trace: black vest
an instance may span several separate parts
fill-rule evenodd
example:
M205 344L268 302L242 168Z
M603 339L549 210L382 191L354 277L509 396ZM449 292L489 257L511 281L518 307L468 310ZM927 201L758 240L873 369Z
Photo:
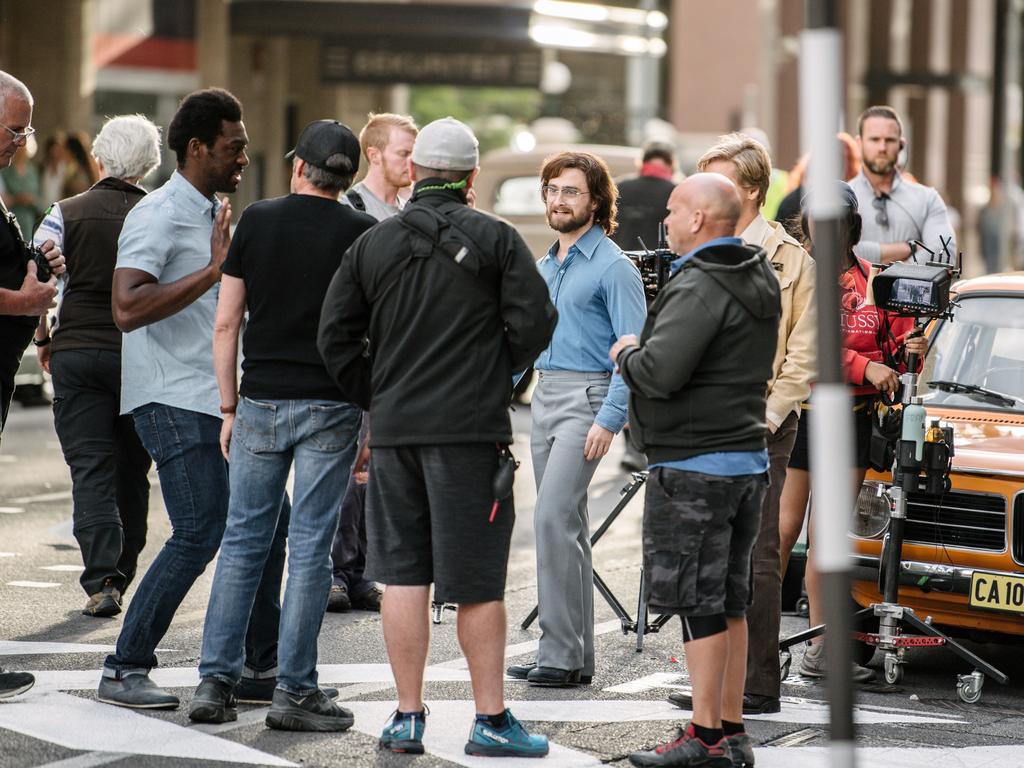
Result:
M121 333L113 321L111 306L112 278L116 262L118 242L125 217L146 193L140 188L119 179L107 176L86 192L59 202L64 225L63 249L67 264L64 290L53 342L53 350L92 348L121 351Z

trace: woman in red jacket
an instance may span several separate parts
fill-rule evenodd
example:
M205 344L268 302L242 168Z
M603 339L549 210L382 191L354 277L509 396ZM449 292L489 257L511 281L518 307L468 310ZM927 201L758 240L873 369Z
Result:
M843 360L847 381L851 386L854 427L856 442L852 479L855 496L860 491L868 465L872 415L879 395L894 396L899 387L899 374L905 371L907 355L914 352L923 358L927 350L927 341L921 336L908 336L914 327L912 318L896 317L876 307L869 299L869 277L871 265L853 254L853 248L859 241L862 227L856 195L846 183L836 182L840 185L844 214L840 226L841 252L846 254L846 269L840 276L841 327L844 335ZM813 410L809 402L802 407L796 440L789 464L780 504L780 534L781 572L785 573L790 553L802 529L808 508L810 485L808 438ZM810 626L822 623L819 579L813 557L813 551L809 551L805 579L810 609ZM806 652L799 667L800 674L821 679L825 674L822 638L815 638ZM855 667L853 680L861 682L871 679L874 672L863 667ZM811 541L812 520L808 518L808 537ZM803 220L804 231L809 232L806 215Z

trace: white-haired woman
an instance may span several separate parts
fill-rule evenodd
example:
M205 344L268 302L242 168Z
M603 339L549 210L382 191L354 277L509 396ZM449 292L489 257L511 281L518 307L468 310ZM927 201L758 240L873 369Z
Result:
M137 184L160 163L160 130L142 114L109 118L93 142L92 152L100 171L100 180L86 191L52 204L35 234L36 244L51 238L64 250L67 266L55 320L51 328L43 316L33 339L41 365L53 375L55 428L72 477L73 531L80 547L85 569L80 580L88 598L83 614L93 616L113 616L121 611L122 596L135 573L138 556L146 539L149 490L147 475L151 461L135 431L131 416L120 416L121 333L114 323L111 310L111 286L120 232L127 214L147 192Z

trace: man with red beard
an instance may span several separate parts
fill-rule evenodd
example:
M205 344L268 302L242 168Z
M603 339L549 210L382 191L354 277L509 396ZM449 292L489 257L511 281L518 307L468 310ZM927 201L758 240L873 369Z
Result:
M508 675L541 686L566 686L589 683L594 671L593 576L586 492L597 465L626 421L628 390L605 352L619 336L640 332L647 313L640 273L608 237L616 230L617 191L605 161L583 152L563 152L548 159L541 170L541 190L549 226L558 233L558 240L537 264L560 316L551 343L534 364L539 378L531 403L532 421L531 446L537 489L535 516L537 555L539 622L542 633L535 663L508 667Z
M899 261L926 262L931 258L918 242L937 254L942 254L943 242L949 240L949 254L956 254L954 234L945 205L936 190L904 178L898 168L899 155L906 145L901 119L894 109L887 106L871 106L859 117L857 143L862 155L862 172L848 182L857 196L863 224L862 238L855 250L857 256L871 262L887 264Z

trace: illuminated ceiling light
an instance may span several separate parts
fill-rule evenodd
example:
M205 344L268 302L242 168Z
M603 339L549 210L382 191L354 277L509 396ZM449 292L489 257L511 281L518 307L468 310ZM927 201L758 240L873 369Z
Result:
M646 24L653 29L665 29L668 25L668 19L667 15L660 11L652 11L647 14Z
M531 26L529 32L531 39L541 45L584 49L597 47L599 36L568 27L544 24Z
M585 3L567 2L563 0L538 0L534 5L534 11L542 15L576 20L597 22L607 20L609 16L609 9L601 5Z

